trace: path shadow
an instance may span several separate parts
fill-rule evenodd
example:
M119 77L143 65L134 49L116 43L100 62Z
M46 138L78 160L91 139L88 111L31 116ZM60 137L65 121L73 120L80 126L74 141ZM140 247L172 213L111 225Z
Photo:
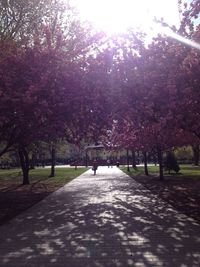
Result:
M86 175L84 180L76 180L70 183L70 186L62 188L15 219L7 225L1 226L0 261L0 266L35 266L44 267L48 266L91 267L112 267L143 266L168 266L172 267L181 266L193 267L200 266L200 226L193 220L177 212L170 206L155 196L142 186L124 175L118 176L116 180L111 176L106 178L98 176L91 178Z

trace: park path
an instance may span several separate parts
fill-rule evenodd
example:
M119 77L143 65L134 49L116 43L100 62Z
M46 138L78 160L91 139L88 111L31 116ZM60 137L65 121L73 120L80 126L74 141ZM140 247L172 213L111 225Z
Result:
M145 188L116 168L99 167L96 176L89 170L14 219L9 223L0 227L0 266L31 267L99 267L137 267L148 266L190 267L200 266L200 225L192 219L178 212L165 202L153 195Z

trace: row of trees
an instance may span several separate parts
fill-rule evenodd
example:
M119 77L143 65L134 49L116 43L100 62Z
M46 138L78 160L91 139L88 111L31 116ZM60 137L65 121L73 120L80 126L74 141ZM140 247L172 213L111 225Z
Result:
M173 147L199 143L199 89L199 51L183 45L167 37L158 37L146 50L145 47L140 56L134 55L127 50L124 52L125 56L122 61L118 64L118 70L119 78L118 82L119 88L119 95L123 101L119 111L116 120L113 131L116 141L129 148L141 150L145 153L152 150L157 151L160 168L160 177L163 178L162 161L162 152ZM199 27L196 32L199 32Z
M160 168L160 178L163 179L162 156L163 152L175 146L190 144L199 144L199 118L200 114L199 105L199 51L191 47L165 36L160 35L152 40L151 44L147 45L145 41L145 35L131 30L125 34L109 38L101 33L97 33L86 24L81 25L71 8L57 1L42 1L38 0L34 7L30 3L30 9L18 17L28 18L29 24L20 20L22 24L18 23L13 18L13 23L17 28L10 24L6 26L6 18L1 28L0 53L0 156L9 151L14 149L18 151L23 173L23 184L29 183L29 152L32 145L40 141L52 143L52 161L54 161L54 145L57 139L65 139L70 142L78 144L83 140L103 141L105 145L115 148L124 147L128 149L143 151L144 155L153 150L157 152ZM197 16L200 1L192 1L191 5L184 10L180 29L175 30L185 36L199 42L200 34L200 26L192 27L192 21ZM0 7L2 19L13 14L14 18L19 7L8 1L3 1ZM34 8L41 10L42 14L38 15L38 25L33 24L36 15ZM42 5L43 9L38 9L38 5ZM21 4L28 8L22 0Z
M143 151L145 164L145 173L148 174L146 158L148 153L156 152L160 169L160 179L163 180L163 152L168 151L175 147L190 144L199 148L199 120L200 112L199 105L200 95L199 86L200 54L199 50L166 36L158 35L147 48L136 35L126 39L126 43L120 47L121 54L116 54L117 62L115 65L116 93L121 100L116 106L114 121L111 133L113 147L126 147L127 149ZM185 36L185 43L190 37L196 44L200 43L200 28L197 22L195 27L195 18L199 13L200 1L193 1L192 5L188 7L185 4L185 9L182 14L182 23L179 29L173 29L179 35Z
M82 138L79 112L84 108L84 92L80 90L83 81L86 63L84 59L91 49L96 47L99 37L96 33L92 33L90 28L87 24L81 25L77 18L75 10L63 1L56 1L52 0L46 1L39 0L35 1L2 1L0 4L0 16L1 20L0 31L0 127L0 156L10 151L17 149L23 173L23 184L30 183L28 178L30 163L29 151L38 143L42 141L50 144L52 152L52 166L54 166L55 160L55 142L59 139L64 138L73 143L79 143ZM54 176L54 167L50 175Z

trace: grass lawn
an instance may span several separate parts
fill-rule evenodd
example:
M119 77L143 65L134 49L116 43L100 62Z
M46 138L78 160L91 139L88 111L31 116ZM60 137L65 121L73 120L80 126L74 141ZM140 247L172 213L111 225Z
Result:
M44 168L39 168L30 171L30 185L22 185L22 173L20 169L0 170L0 225L5 223L15 216L38 202L48 195L64 185L81 174L88 169L84 168L79 168L76 170L73 168L56 168L56 176L52 178L48 177L50 173L50 169Z
M173 172L169 176L168 172L165 172L165 176L169 177L172 176L174 176L187 177L187 176L195 178L200 179L200 166L186 165L180 165L180 170L178 174L177 174ZM135 176L136 175L143 174L144 172L144 168L141 166L140 166L136 169L138 170L134 170L133 168L130 168L130 171L131 175ZM159 167L158 165L156 166L148 166L148 168L150 175L154 175L159 174ZM121 168L128 174L127 169L126 167Z
M138 182L142 184L147 188L154 194L158 196L169 203L178 210L183 213L193 218L200 223L200 167L191 165L180 165L180 170L179 174L172 173L171 175L165 172L165 179L163 182L159 180L158 174L159 172L158 166L149 166L149 176L145 176L144 173L143 167L140 167L136 170L130 168L130 172L128 172L126 167L120 168L131 177Z

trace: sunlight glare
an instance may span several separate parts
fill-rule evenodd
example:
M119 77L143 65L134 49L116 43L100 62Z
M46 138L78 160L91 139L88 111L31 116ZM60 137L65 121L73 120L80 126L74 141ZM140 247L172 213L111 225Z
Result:
M172 37L172 38L189 46L196 49L200 50L200 44L192 40L186 38L173 32L173 31L167 28L167 29L162 28L162 32L168 36Z
M178 10L177 1L171 0L166 1L154 0L93 0L72 0L72 1L78 9L82 18L91 22L95 27L104 31L107 33L117 33L125 31L129 27L140 28L144 31L150 27L154 17L160 18L163 17L165 21L171 25L177 25L179 22Z

